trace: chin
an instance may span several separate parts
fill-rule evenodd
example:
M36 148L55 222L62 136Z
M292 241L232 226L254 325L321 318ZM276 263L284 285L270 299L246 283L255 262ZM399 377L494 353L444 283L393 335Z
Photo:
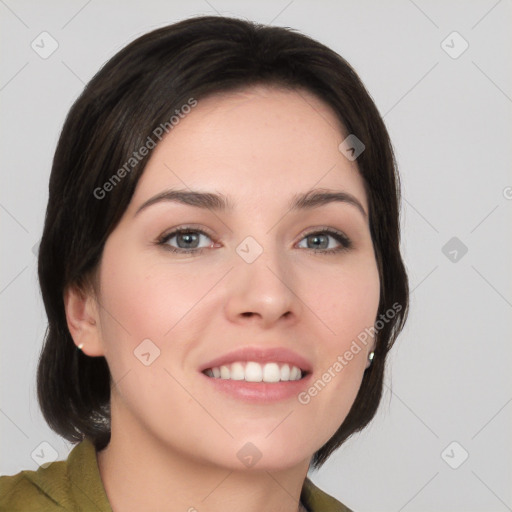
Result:
M251 439L246 436L244 440L236 443L237 447L235 453L237 459L235 465L238 470L245 465L248 470L275 471L286 470L301 464L309 465L309 462L315 452L314 448L307 450L305 443L301 443L298 438L292 434L286 436L286 440L281 436L279 436L271 434L267 438L260 436Z

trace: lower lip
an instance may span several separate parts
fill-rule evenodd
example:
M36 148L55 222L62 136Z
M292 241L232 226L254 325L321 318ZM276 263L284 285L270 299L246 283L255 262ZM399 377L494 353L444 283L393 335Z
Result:
M293 397L295 398L308 387L312 374L308 374L302 379L295 381L283 381L274 383L258 382L249 382L242 380L238 381L234 380L215 378L209 377L202 373L200 374L217 390L234 398L248 402L263 403L275 402L289 399Z

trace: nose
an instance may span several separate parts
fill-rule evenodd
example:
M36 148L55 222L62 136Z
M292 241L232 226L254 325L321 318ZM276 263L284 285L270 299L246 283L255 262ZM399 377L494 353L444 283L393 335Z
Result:
M236 323L251 323L256 324L263 328L269 328L283 321L288 325L298 320L301 316L303 305L296 290L297 284L293 277L293 270L284 259L283 253L279 254L277 249L272 251L266 249L254 262L248 263L241 258L236 262L235 267L230 273L225 310L230 321Z

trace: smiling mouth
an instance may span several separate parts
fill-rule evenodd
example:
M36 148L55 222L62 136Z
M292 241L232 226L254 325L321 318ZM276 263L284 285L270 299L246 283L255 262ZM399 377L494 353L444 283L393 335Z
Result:
M294 381L302 380L308 373L308 372L294 365L286 363L270 362L262 364L252 361L239 361L228 364L205 369L202 373L211 378L225 380L272 383Z

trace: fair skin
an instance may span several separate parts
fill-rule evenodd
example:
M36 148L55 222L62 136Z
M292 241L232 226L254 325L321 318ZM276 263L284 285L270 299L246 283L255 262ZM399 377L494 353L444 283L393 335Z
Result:
M75 342L88 357L105 356L115 384L111 391L112 441L97 455L100 474L114 512L149 510L214 512L227 510L296 512L311 457L339 428L355 398L374 342L368 344L307 404L299 403L296 395L256 402L222 392L201 371L205 363L241 347L290 349L310 364L306 390L343 354L361 331L375 323L379 299L379 279L369 227L367 198L358 168L337 149L346 136L330 108L310 93L261 87L204 98L156 147L122 219L106 241L99 268L97 297L69 288L64 296L68 325ZM233 210L212 210L164 200L135 212L149 199L171 188L223 194L233 203ZM332 202L308 209L288 210L293 196L315 188L347 192L357 199L365 213L349 202ZM176 254L155 242L174 228L192 226L208 233L199 237L200 253ZM133 353L146 338L160 350L160 356L146 367ZM235 250L250 235L264 251L250 264ZM250 468L242 462L237 453L250 442L262 457ZM353 242L351 248L328 254L324 251L344 246L324 228L340 231ZM176 235L166 242L167 246L181 251L191 240Z

